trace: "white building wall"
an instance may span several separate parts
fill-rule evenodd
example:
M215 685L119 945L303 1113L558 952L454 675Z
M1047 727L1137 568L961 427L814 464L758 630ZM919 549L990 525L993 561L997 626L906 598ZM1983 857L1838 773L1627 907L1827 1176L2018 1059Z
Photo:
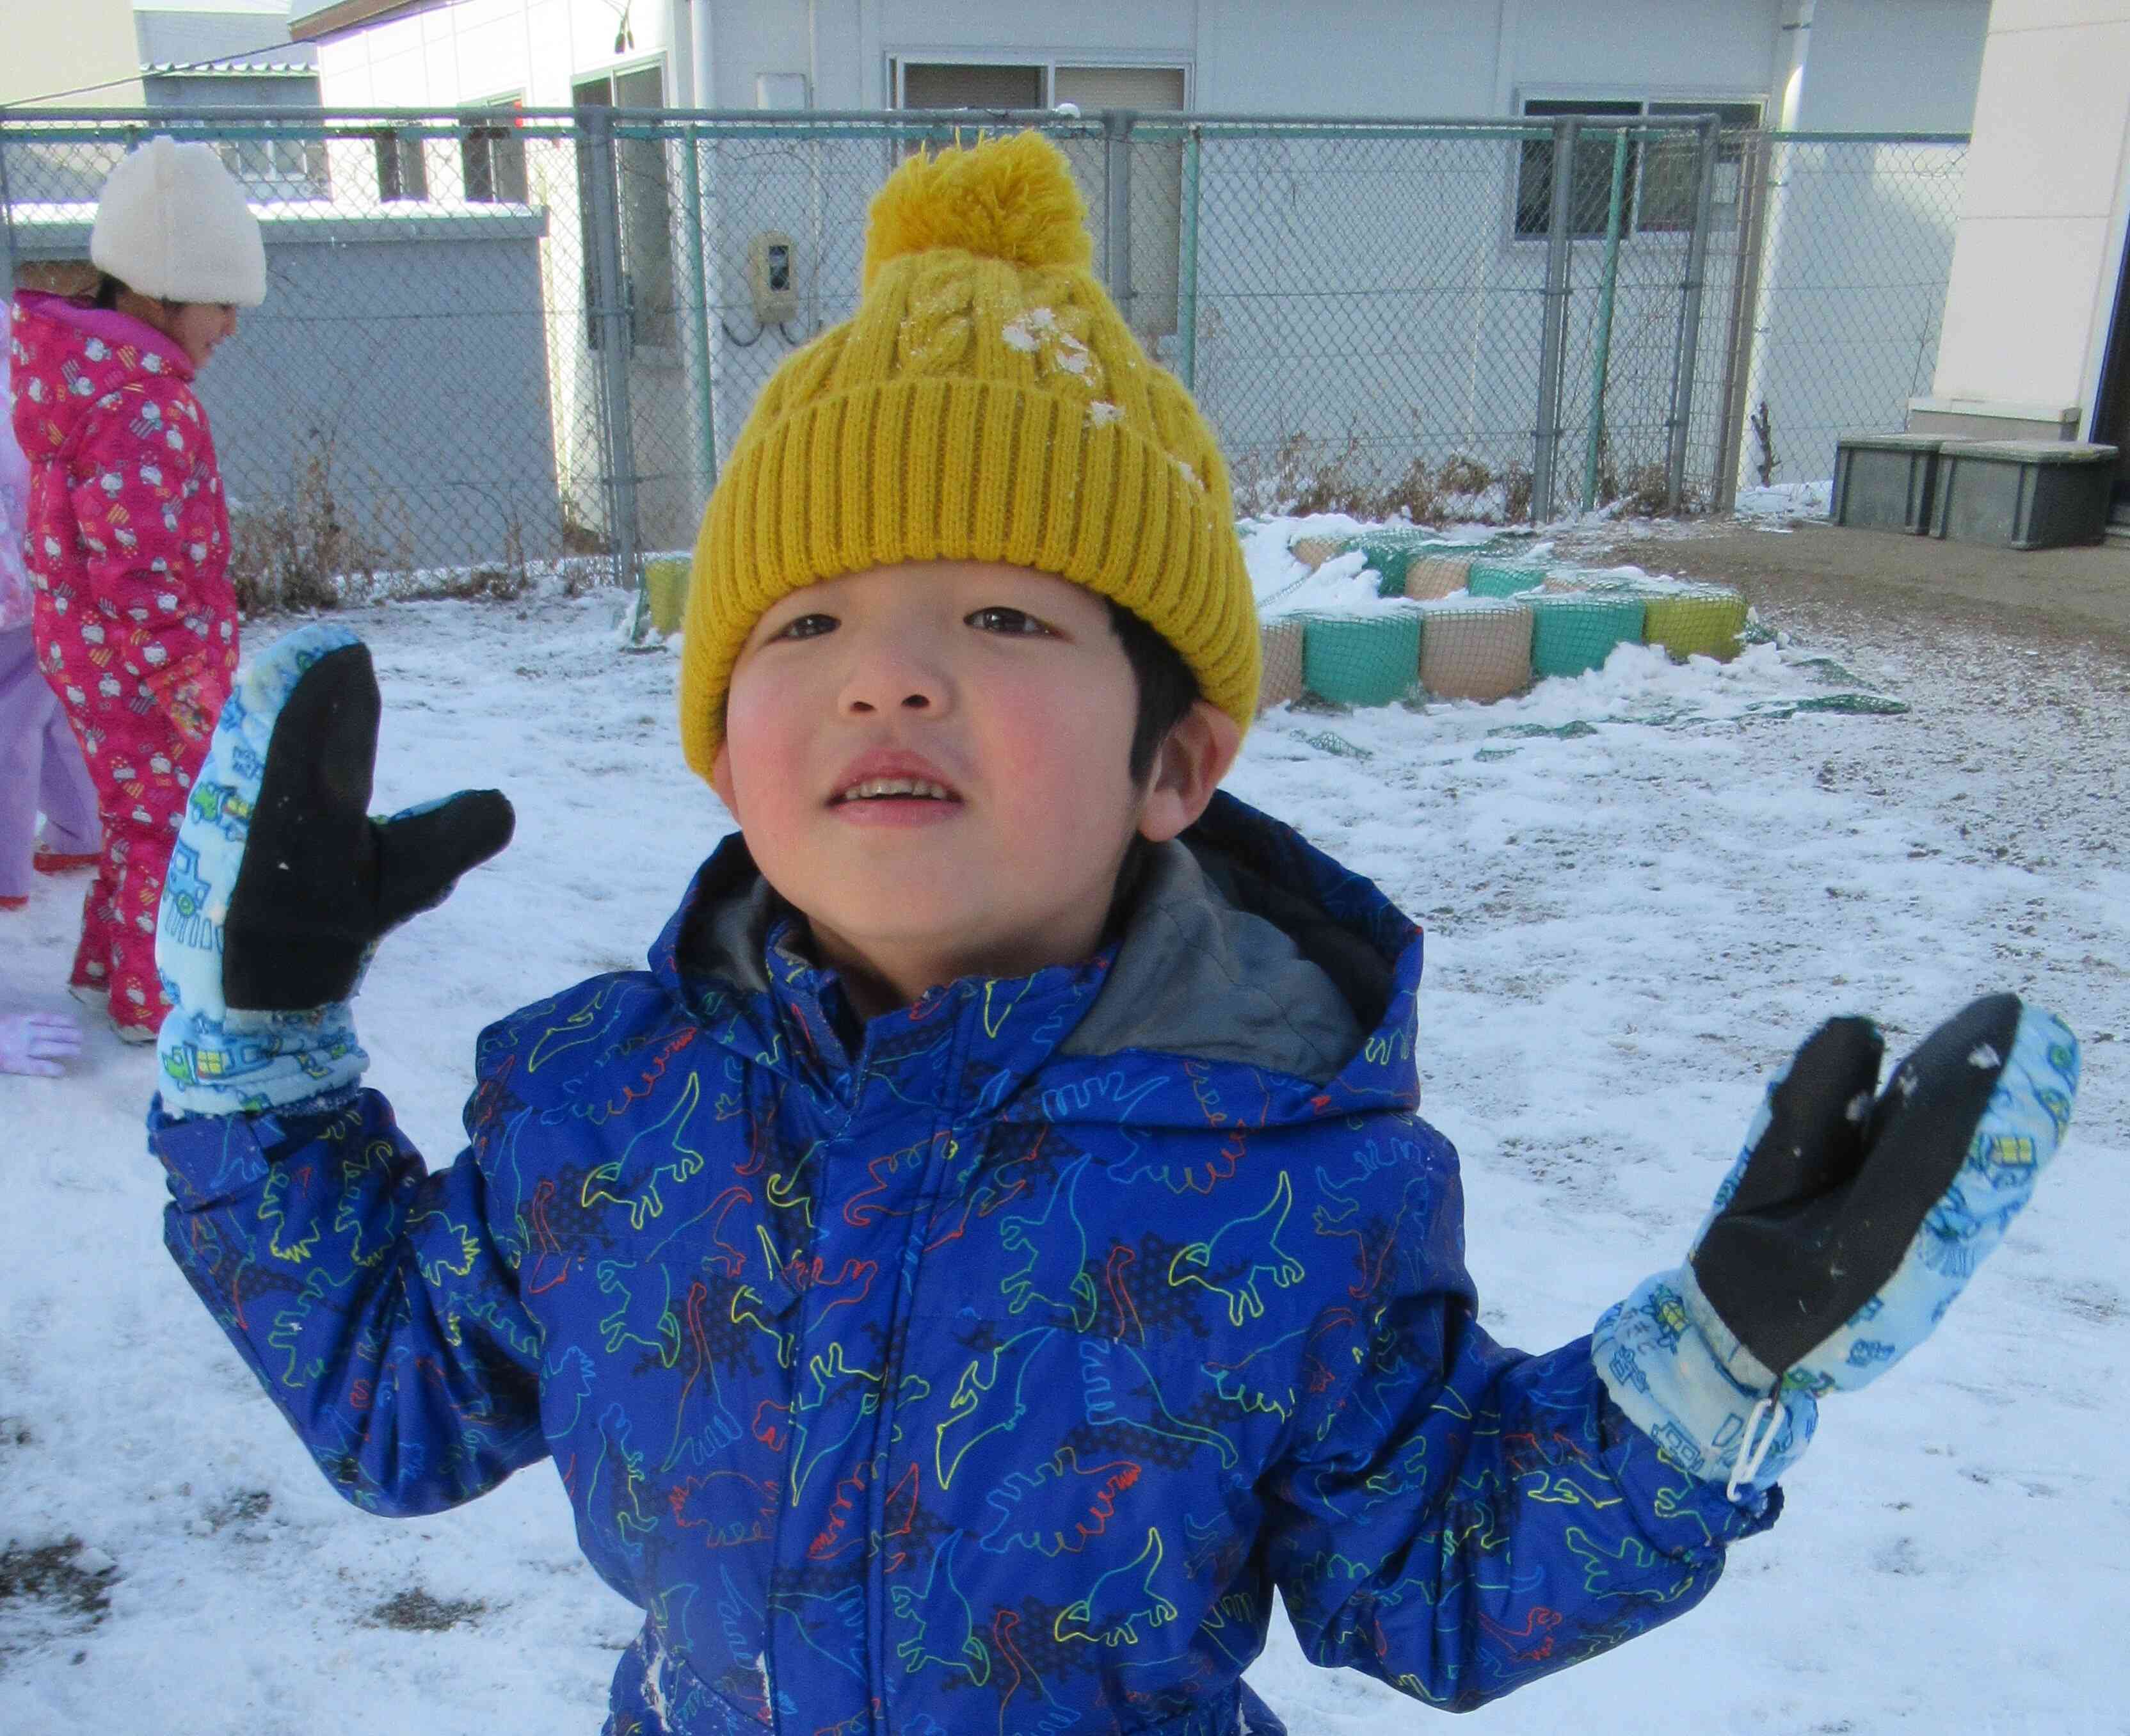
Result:
M1633 0L1610 8L1598 27L1578 0L1361 0L1331 9L1271 0L1153 0L1138 6L1072 12L998 7L979 0L814 0L812 59L819 108L880 108L888 100L887 63L893 55L1063 57L1098 51L1101 58L1184 65L1193 71L1193 107L1202 112L1474 117L1511 113L1521 84L1543 84L1554 90L1656 95L1765 92L1778 45L1781 0ZM753 72L774 60L779 69L805 69L806 7L765 9L742 0L715 0L719 102L751 106Z
M714 108L752 108L760 72L807 74L817 108L876 108L887 103L890 57L1091 58L1183 65L1192 69L1193 107L1205 112L1473 117L1512 113L1521 91L1678 96L1767 93L1782 47L1784 0L1623 0L1597 26L1581 0L1365 0L1334 8L1297 7L1287 0L1147 0L1129 8L1005 8L986 0L824 0L765 6L755 0L683 0L681 14L708 13L714 43ZM599 0L458 0L456 4L368 26L319 44L327 106L449 106L518 88L540 106L566 103L570 79L668 50L677 35L671 1L631 7L633 53L613 52L617 13ZM1913 76L1913 40L1942 37L1894 25L1857 33L1873 62L1854 82L1859 97L1884 93L1897 67ZM1899 18L1922 13L1976 13L1987 0L1841 0L1842 4ZM1850 124L1831 108L1812 125ZM1951 108L1958 105L1959 68L1951 65Z
M138 108L144 101L131 0L65 0L62 5L46 0L26 1L6 7L4 50L0 50L0 104L38 103L50 97L49 106ZM57 95L85 86L98 87L81 95Z
M1798 0L1619 0L1597 21L1582 0L1361 0L1334 8L1293 5L1292 0L1144 0L1131 7L1001 7L989 0L658 0L629 8L633 49L615 52L616 11L603 0L456 0L456 3L371 25L319 44L327 106L449 107L520 89L533 106L566 106L572 79L675 51L671 91L683 89L690 18L705 15L712 34L715 89L704 108L752 108L760 73L805 73L817 109L872 109L888 103L890 57L1091 58L1183 65L1192 72L1192 107L1203 112L1474 117L1513 114L1521 95L1765 96L1779 101ZM1815 50L1795 125L1812 131L1964 131L1971 112L1989 0L1818 0L1811 28ZM2023 0L2024 6L2105 12L2109 0Z
M2117 292L2130 188L2130 0L1998 0L1993 9L1975 116L1975 136L1953 259L1947 313L1932 395L1937 414L1961 413L1995 418L2074 408L2089 414L2097 387L2100 348Z
M1965 132L1970 127L1990 7L1989 0L1910 0L1889 5L1884 0L1819 0L1811 12L1808 69L1803 79L1795 131Z
M520 94L528 107L568 107L573 80L654 60L666 60L669 93L674 88L671 60L672 11L665 3L633 6L628 13L633 45L616 51L617 12L601 0L459 0L449 6L410 14L322 39L318 45L323 101L328 108L444 108Z

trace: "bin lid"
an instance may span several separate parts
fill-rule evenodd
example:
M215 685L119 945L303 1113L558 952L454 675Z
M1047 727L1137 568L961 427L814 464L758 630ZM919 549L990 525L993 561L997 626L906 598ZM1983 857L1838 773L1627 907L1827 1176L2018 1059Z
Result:
M1948 440L1943 442L1943 453L1946 457L1974 458L2033 464L2082 465L2113 465L2119 452L2115 446L2082 442L2035 440L1991 442Z
M1934 452L1949 442L1941 436L1903 433L1843 434L1838 438L1838 448L1843 449L1884 450L1909 452Z

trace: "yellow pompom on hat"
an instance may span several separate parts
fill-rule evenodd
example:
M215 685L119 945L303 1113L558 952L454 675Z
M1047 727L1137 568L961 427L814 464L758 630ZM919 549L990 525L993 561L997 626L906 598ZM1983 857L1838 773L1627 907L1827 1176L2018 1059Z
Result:
M1084 205L1063 153L1039 133L1026 132L910 159L873 200L857 313L788 356L762 391L708 505L694 557L680 685L682 740L690 764L707 778L722 738L726 692L738 654L763 612L790 592L828 578L905 561L964 559L1005 562L1058 576L1114 600L1161 633L1192 669L1204 696L1248 729L1259 686L1259 640L1252 592L1235 527L1230 482L1212 433L1181 382L1150 361L1094 275Z

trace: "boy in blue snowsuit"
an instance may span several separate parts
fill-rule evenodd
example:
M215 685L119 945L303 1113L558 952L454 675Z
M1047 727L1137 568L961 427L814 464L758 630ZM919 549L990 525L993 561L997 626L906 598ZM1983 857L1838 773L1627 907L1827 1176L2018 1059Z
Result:
M161 960L174 994L151 1141L171 1174L170 1248L336 1487L378 1513L435 1511L552 1456L598 1571L646 1614L611 1690L614 1736L1096 1731L1201 1736L1279 1729L1242 1681L1280 1594L1306 1651L1447 1708L1469 1708L1685 1611L1715 1582L1728 1545L1770 1524L1822 1394L1866 1380L1924 1337L2019 1206L2069 1118L2076 1048L2056 1022L2001 995L1968 1008L1879 1086L1879 1039L1860 1019L1825 1026L1780 1079L1686 1263L1650 1279L1583 1339L1537 1357L1497 1346L1476 1323L1454 1151L1416 1112L1419 931L1382 896L1280 825L1215 791L1254 710L1258 635L1215 442L1186 393L1148 361L1091 275L1077 195L1055 149L1029 135L905 164L876 203L858 313L789 359L764 392L707 512L690 599L681 698L684 745L738 819L638 971L595 978L487 1029L459 1160L429 1174L362 1073L347 1002L375 940L508 841L510 810L494 791L367 819L379 701L364 648L335 627L302 629L241 677L180 840L189 901L165 907Z

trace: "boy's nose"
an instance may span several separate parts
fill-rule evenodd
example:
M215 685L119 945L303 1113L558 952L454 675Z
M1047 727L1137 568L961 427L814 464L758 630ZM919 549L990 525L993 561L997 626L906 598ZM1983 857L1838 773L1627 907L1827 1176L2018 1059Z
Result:
M922 687L905 693L899 701L883 705L859 691L854 690L845 696L845 709L853 714L866 715L887 710L922 712L935 708L933 696Z
M910 648L882 645L861 658L850 671L842 694L843 710L851 715L871 715L888 713L938 714L948 708L948 685L929 659L915 655Z

